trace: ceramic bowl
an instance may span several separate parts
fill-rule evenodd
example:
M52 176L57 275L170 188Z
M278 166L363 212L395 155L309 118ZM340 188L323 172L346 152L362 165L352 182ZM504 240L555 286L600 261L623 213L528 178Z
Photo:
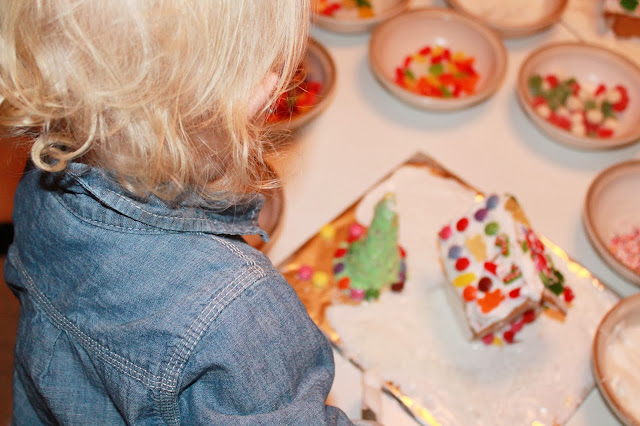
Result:
M369 31L379 23L409 8L410 0L368 0L372 7L373 15L368 17L360 17L357 9L345 10L343 6L331 16L323 13L324 7L330 7L348 2L348 0L314 0L314 23L320 27L334 32L350 34L361 33ZM357 1L351 0L352 4Z
M554 140L571 147L589 150L603 150L617 148L637 142L640 138L640 68L624 57L604 48L589 44L569 42L571 43L556 43L544 46L531 53L520 66L517 84L517 95L521 106L532 121L548 136ZM620 84L626 88L629 100L627 107L619 116L617 129L612 137L606 139L586 136L579 136L553 124L540 116L532 106L533 96L529 88L529 78L536 74L544 76L552 74L575 78L582 87L596 87L602 84L610 88Z
M506 71L507 57L505 48L497 33L475 20L450 9L424 8L404 12L377 26L372 33L369 45L369 63L374 75L386 90L401 100L416 108L434 111L445 111L462 109L478 103L490 97L502 83ZM423 46L442 46L453 52L462 52L467 56L475 58L474 67L479 77L474 93L466 96L445 98L428 96L415 93L400 86L395 81L397 69L402 66L406 57L420 51Z
M336 67L333 59L327 49L320 43L314 39L310 39L306 54L301 65L305 70L307 75L306 80L320 83L321 88L318 94L316 103L309 109L303 112L295 114L289 118L276 121L272 123L272 128L277 131L282 130L294 131L309 123L320 115L332 101L334 95L336 82Z
M592 182L586 194L583 212L583 223L588 236L596 250L606 263L620 275L631 282L640 285L640 273L628 266L614 254L610 247L613 239L617 236L631 235L636 229L640 234L640 159L616 164L601 172ZM640 244L640 236L635 237L636 245Z
M604 316L595 334L592 350L592 363L595 379L601 393L611 409L626 426L640 425L640 405L638 405L638 383L640 383L640 370L637 366L640 362L640 293L621 300ZM634 388L632 382L636 383Z
M483 22L506 38L511 38L527 36L543 30L556 23L561 17L569 0L535 0L531 1L493 0L447 0L450 6L460 12L473 17Z
M259 235L247 235L243 236L244 240L250 245L264 253L268 252L272 245L278 237L285 209L285 201L284 192L282 186L279 186L274 189L270 190L265 193L265 202L263 207L258 216L258 223L262 229L266 231L270 238L269 242L264 242ZM272 172L275 173L272 168Z

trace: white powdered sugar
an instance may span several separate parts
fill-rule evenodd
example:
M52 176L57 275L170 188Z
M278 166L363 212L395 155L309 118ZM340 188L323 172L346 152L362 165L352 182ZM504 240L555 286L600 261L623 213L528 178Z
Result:
M399 217L399 243L406 249L408 278L402 293L384 292L377 302L366 302L358 306L337 305L329 308L327 315L342 341L345 353L367 369L374 370L384 380L393 382L404 393L431 412L438 422L449 425L497 425L530 424L536 420L548 424L565 422L575 410L594 383L590 367L590 347L597 325L604 314L616 301L616 296L595 286L592 278L558 256L553 257L555 265L565 276L576 297L563 324L544 315L518 333L516 343L499 347L467 339L447 298L445 288L447 284L441 269L436 238L441 227L469 208L477 194L455 181L433 175L424 167L404 166L365 196L355 213L359 223L370 223L374 204L389 190L395 191Z

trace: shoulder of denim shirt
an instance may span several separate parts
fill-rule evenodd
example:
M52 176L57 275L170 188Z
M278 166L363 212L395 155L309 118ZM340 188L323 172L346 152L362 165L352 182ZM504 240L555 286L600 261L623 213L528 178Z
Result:
M258 226L258 215L264 203L264 196L260 194L250 194L243 203L232 205L208 202L196 197L185 199L174 205L170 205L152 195L142 199L124 190L108 172L102 169L79 163L71 163L65 172L51 173L40 172L40 185L55 190L63 203L80 215L92 221L124 221L128 218L152 231L190 232L223 235L259 235L268 242L268 234ZM95 208L91 208L90 198L94 200Z

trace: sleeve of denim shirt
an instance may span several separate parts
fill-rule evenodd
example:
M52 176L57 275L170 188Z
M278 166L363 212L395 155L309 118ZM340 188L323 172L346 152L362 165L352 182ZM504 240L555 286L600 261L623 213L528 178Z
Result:
M308 316L304 307L293 290L280 275L262 278L236 298L216 319L199 342L186 367L182 382L179 404L181 423L193 425L233 424L296 425L351 425L343 411L325 404L334 376L333 354L328 341Z

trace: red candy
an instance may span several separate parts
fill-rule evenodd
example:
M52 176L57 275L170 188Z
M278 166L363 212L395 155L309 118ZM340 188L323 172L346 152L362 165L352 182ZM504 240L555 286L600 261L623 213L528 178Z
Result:
M459 220L456 225L456 229L461 232L462 232L467 228L469 224L469 220L467 218L463 218Z
M491 273L497 276L496 269L497 271L497 266L495 263L491 262L485 262L484 264L484 268Z
M571 288L565 286L564 293L564 298L567 303L570 303L575 297L575 296Z
M399 253L401 258L405 258L406 256L406 251L400 246L398 246Z
M444 226L439 233L440 238L444 240L448 239L452 234L452 230L450 226Z
M522 319L523 323L526 324L530 323L534 321L536 316L535 315L535 311L531 309L529 310L528 310L523 314Z
M455 266L458 271L462 271L466 269L469 265L470 263L469 259L463 257L457 260Z
M405 283L401 281L402 282L398 282L391 285L391 290L395 292L399 292L403 290Z
M492 280L488 277L485 277L481 278L478 284L478 289L483 292L487 292L491 289L492 285Z
M334 256L336 258L340 258L344 256L347 252L347 250L343 248L340 248L335 251Z
M520 288L517 288L509 292L509 296L512 298L516 298L519 297L520 293Z
M482 341L486 344L488 345L492 343L493 343L494 339L494 335L495 334L491 333L487 335L483 337L482 336Z
M515 335L514 331L510 330L508 330L504 332L503 336L506 342L507 341L509 343L513 343Z

